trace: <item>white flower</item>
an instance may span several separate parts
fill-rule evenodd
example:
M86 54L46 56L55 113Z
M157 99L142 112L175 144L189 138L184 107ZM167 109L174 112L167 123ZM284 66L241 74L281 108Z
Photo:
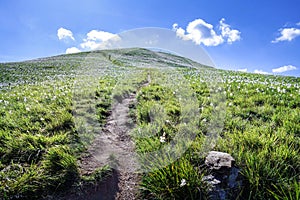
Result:
M165 139L166 141L165 135L166 137L166 133L164 131L163 136L160 136L160 141L161 143L165 143L166 142Z
M165 143L165 137L164 136L160 136L160 141L161 143Z
M182 187L186 185L186 181L187 180L183 179L181 181L180 187Z

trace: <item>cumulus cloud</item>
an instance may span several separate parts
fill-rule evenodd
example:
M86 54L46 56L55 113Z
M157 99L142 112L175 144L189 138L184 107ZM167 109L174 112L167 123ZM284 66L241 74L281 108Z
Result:
M217 46L225 42L225 41L229 44L231 44L236 41L241 39L240 38L240 31L233 29L227 24L226 25L225 20L226 19L222 18L219 23L219 29L220 33L218 34L214 29L213 25L210 24L206 22L202 19L197 19L189 23L186 29L186 30L178 26L177 22L173 24L173 29L178 37L184 40L190 40L197 44L198 45L202 44L206 46Z
M264 75L268 74L269 74L269 73L259 69L255 69L254 72L254 73L259 74L266 74Z
M105 48L105 42L112 40L113 41L120 40L120 37L116 34L111 33L103 31L93 30L88 33L87 34L87 38L86 38L82 41L84 42L80 44L81 48L88 50L94 50L98 49Z
M74 47L72 47L67 49L66 50L66 54L78 53L81 52L78 48Z
M106 41L110 39L115 36L117 35L108 32L102 31L93 30L91 31L87 34L87 40L97 40Z
M172 27L173 27L173 30L176 30L178 28L178 24L176 23L174 23Z
M111 33L103 31L96 30L92 30L86 34L86 38L83 39L81 43L79 43L78 47L71 47L66 49L66 54L75 53L77 53L83 51L87 51L100 49L104 49L112 47L117 42L121 40L121 38L116 34ZM59 40L68 39L70 39L75 40L71 31L64 28L60 28L57 32L57 37L58 35Z
M238 69L237 71L243 72L247 72L249 70L246 68L242 69Z
M280 73L288 71L294 70L298 69L294 66L290 65L285 65L287 66L284 66L277 68L272 69L272 72L275 73Z
M60 27L57 31L57 35L59 39L60 40L65 39L69 39L67 38L74 40L76 39L73 37L73 33L69 30L61 27L61 29Z
M221 33L223 37L223 38L227 38L227 42L230 44L232 44L232 43L241 39L240 35L241 33L240 31L233 29L231 29L230 25L229 25L225 23L225 19L223 17L220 21L220 27Z
M279 29L280 33L280 36L276 38L276 39L271 42L273 43L277 43L283 41L291 41L297 37L300 36L300 29L294 28L282 28L284 29Z

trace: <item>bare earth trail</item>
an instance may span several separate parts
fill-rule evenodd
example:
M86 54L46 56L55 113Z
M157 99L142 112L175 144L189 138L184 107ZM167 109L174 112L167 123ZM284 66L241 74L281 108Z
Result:
M135 151L134 144L129 135L129 133L135 125L129 114L130 105L136 104L136 94L130 94L129 96L122 100L122 102L116 102L112 107L111 115L108 117L107 122L100 134L98 134L88 150L88 154L81 158L80 166L83 174L90 174L98 167L108 164L114 168L113 176L109 178L102 184L98 190L91 193L84 197L84 199L91 200L113 199L120 200L136 199L138 194L138 185L140 181L140 176L138 173L139 167L137 157ZM148 85L150 81L150 76L148 76L148 82L141 87Z
M109 164L116 169L114 176L118 179L111 182L117 181L117 183L110 183L111 181L106 182L108 192L105 188L99 189L103 191L96 192L98 197L98 198L91 197L93 198L86 197L89 199L119 199L117 200L126 199L135 199L135 195L137 194L137 185L139 181L139 177L137 173L138 167L133 143L129 135L130 130L133 128L132 120L129 115L129 106L135 102L135 95L133 94L126 98L120 103L113 104L112 112L107 121L101 133L97 135L94 141L88 150L88 155L81 160L81 166L83 173L91 173L98 167L100 167ZM112 192L114 194L107 194Z

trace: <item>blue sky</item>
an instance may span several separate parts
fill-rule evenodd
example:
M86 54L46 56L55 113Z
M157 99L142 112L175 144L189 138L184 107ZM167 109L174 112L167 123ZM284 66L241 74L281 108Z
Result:
M0 62L17 61L62 54L69 52L92 50L98 47L98 44L121 32L137 28L150 27L157 27L169 29L180 39L191 42L195 45L203 47L208 53L218 68L240 70L251 72L300 76L300 0L266 0L262 1L252 0L241 1L233 0L222 1L216 0L177 1L163 0L86 0L82 1L60 0L44 0L40 1L26 0L0 0L0 36L1 40L0 53Z

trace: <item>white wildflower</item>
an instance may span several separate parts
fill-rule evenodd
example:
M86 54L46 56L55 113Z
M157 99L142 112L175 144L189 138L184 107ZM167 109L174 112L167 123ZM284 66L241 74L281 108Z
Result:
M186 185L187 184L185 179L182 179L181 182L180 187L182 187Z
M161 143L165 143L166 141L165 142L166 138L165 135L166 137L166 133L164 131L163 136L160 136L160 141Z
M161 143L165 143L165 137L161 136L160 137L160 141Z

